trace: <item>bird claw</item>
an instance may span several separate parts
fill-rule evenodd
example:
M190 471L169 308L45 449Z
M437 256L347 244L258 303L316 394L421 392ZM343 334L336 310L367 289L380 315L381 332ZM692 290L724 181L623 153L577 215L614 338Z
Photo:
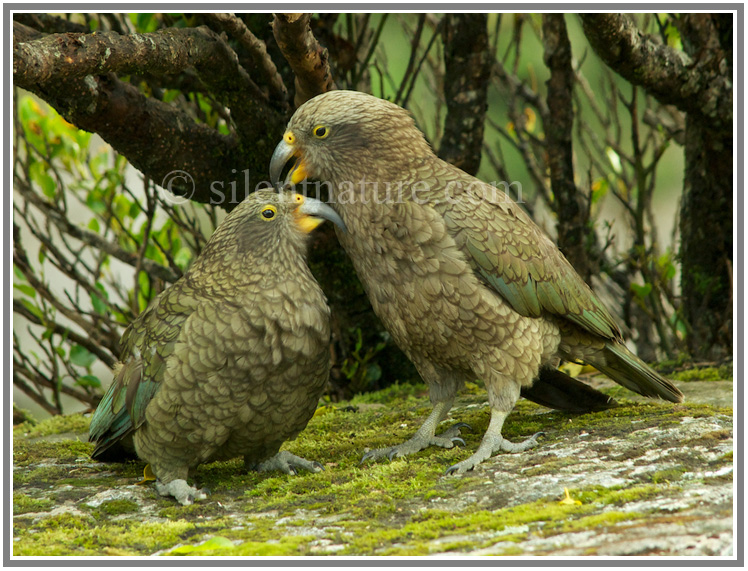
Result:
M458 464L456 464L451 466L445 471L445 475L450 475L456 472L458 472L459 468L457 465Z
M453 429L466 429L471 432L473 431L472 426L464 422L459 422L452 426Z
M450 440L455 444L459 444L462 446L466 446L466 444L464 440L462 438L458 437L454 437Z
M274 456L262 462L258 463L244 462L247 467L258 472L279 471L283 472L289 475L298 475L298 469L303 469L314 473L324 470L323 466L318 462L314 461L310 461L292 454L287 451L281 451Z
M202 500L208 498L208 492L205 488L198 490L194 487L190 486L184 479L176 479L166 483L157 480L155 484L158 494L164 496L172 496L183 506L191 505L196 501Z
M393 461L392 460L396 455L397 457L398 452L396 448L392 448L387 455L389 461Z

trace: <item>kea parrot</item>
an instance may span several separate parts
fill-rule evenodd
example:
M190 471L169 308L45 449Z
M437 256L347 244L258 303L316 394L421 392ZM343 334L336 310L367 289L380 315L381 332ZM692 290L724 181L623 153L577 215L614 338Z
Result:
M350 258L378 317L428 385L433 410L412 438L394 447L372 450L361 459L404 456L434 445L450 448L459 441L461 423L436 436L437 425L446 418L456 394L466 381L481 379L486 387L491 414L488 428L475 454L449 468L448 473L465 473L498 451L521 452L537 444L537 435L515 444L502 437L502 425L521 394L545 405L568 410L599 410L613 405L607 396L555 369L559 358L589 363L623 386L642 395L680 402L683 393L628 350L612 316L555 245L514 201L500 191L438 158L406 109L364 93L340 90L319 95L297 108L271 158L270 179L279 182L288 163L292 163L283 182L292 186L313 178L329 188L330 201L348 228L337 236Z
M244 456L245 467L261 471L276 469L293 474L298 467L315 472L322 466L278 449L304 429L314 412L330 373L330 311L325 297L306 264L306 246L310 232L326 219L344 227L340 216L325 203L293 193L261 190L250 195L225 218L184 276L160 294L123 334L120 362L114 369L114 380L93 415L88 438L96 444L92 458L103 461L121 461L134 455L149 463L159 495L173 496L184 506L207 496L187 483L188 474L201 463Z

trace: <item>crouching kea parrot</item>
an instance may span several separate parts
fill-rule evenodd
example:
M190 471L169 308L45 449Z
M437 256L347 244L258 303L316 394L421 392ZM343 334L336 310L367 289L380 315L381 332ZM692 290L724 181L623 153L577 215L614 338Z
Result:
M603 409L612 405L608 397L554 369L560 358L588 363L625 387L640 394L680 403L683 393L628 350L611 315L554 244L506 194L436 157L406 109L360 92L333 91L314 97L296 110L270 162L271 181L279 181L286 164L295 159L284 181L294 186L306 178L321 180L329 186L330 200L348 228L346 233L338 232L339 241L349 255L378 317L428 385L433 411L411 439L397 446L370 451L363 459L409 455L431 445L451 448L459 439L460 423L437 437L435 428L448 414L456 394L467 380L483 379L491 410L490 424L475 454L449 468L447 473L468 471L498 451L521 452L537 444L536 435L518 444L503 439L500 429L521 394L544 405L575 411Z
M103 461L121 461L134 455L149 463L160 495L172 495L183 505L207 497L186 481L191 471L202 463L243 456L246 467L262 471L277 469L293 474L297 468L320 471L322 466L278 449L304 429L314 412L329 375L330 312L324 295L305 263L307 235L325 219L344 227L334 210L318 200L291 193L262 190L250 195L225 218L184 276L159 295L123 333L120 363L114 368L115 379L92 416L88 438L96 444L92 458Z

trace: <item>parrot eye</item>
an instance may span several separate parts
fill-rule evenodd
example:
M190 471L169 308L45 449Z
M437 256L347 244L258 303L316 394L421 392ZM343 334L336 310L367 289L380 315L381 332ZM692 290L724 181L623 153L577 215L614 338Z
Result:
M277 210L274 206L270 205L266 205L261 211L261 215L265 220L269 221L275 218Z
M319 139L323 139L327 137L329 133L329 130L323 125L318 125L313 129L313 133L315 137Z

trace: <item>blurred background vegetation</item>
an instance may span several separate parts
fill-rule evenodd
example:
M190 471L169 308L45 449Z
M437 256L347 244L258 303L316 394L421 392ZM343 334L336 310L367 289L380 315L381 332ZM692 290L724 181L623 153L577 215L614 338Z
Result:
M362 90L409 108L439 155L486 181L508 184L509 192L553 238L612 310L639 354L647 361L730 358L732 321L714 313L722 328L694 339L693 312L684 307L681 251L682 197L688 182L685 147L688 112L616 74L596 53L578 15L498 14L378 14L295 15L249 14L14 14L13 383L18 403L52 414L94 408L111 378L123 330L156 295L183 274L231 205L213 204L203 180L237 181L240 194L265 180L269 156L295 106L309 96L333 88ZM380 325L330 227L315 236L309 261L333 308L333 371L327 396L335 400L398 382L417 382L417 374ZM629 20L657 45L692 54L692 23L675 14L633 14ZM136 33L173 48L173 61L157 50L145 54L135 48ZM177 182L164 190L164 173L185 169L198 182L196 193ZM729 287L705 282L701 291L732 308L731 272ZM560 95L568 94L567 141L557 135ZM310 71L300 66L299 49L319 65ZM553 161L566 152L569 169L554 172ZM732 260L732 226L722 224L722 231ZM554 73L568 82L566 92L550 84ZM715 274L726 271L715 258Z

